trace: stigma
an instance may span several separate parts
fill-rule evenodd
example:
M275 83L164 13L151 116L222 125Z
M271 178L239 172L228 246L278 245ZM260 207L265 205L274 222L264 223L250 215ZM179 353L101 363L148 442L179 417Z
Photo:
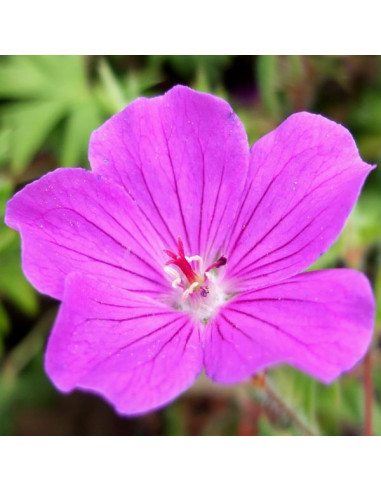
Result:
M223 303L224 297L223 293L217 281L217 276L214 271L227 264L227 260L223 255L209 266L205 267L202 257L198 255L190 256L185 256L184 246L181 237L177 238L177 253L167 250L163 250L169 258L164 267L164 271L171 279L171 284L178 294L175 297L177 307L183 310L192 312L198 318L205 322L210 318L218 306Z

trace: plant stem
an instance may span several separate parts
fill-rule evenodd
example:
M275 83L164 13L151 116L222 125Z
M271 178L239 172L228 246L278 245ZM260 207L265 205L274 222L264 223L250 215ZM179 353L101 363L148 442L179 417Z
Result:
M3 363L0 376L6 380L14 380L23 369L36 355L40 351L44 344L48 333L53 323L57 310L55 306L46 312L32 329L21 341L17 346L12 349Z
M308 426L290 406L282 399L271 385L267 380L264 390L269 399L275 402L281 412L285 414L290 421L303 432L303 434L311 436L317 435L315 431Z
M318 435L316 431L302 419L292 407L287 403L282 398L268 379L265 373L261 373L252 378L252 385L262 392L266 397L268 401L275 403L279 414L282 414L305 435L313 436Z
M365 357L363 366L364 370L364 413L365 417L364 426L364 432L367 437L373 435L372 411L373 399L373 391L372 368L372 354L370 349Z

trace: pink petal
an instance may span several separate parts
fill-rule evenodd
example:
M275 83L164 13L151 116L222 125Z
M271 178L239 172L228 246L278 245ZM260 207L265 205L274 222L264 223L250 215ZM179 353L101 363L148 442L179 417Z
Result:
M287 363L327 383L338 377L342 372L351 369L366 352L372 336L374 307L373 295L367 278L361 273L345 269L338 269L300 274L279 284L265 287L239 295L223 308L215 320L207 326L205 348L205 362L207 374L216 381L228 383L239 381L264 368L275 363Z
M251 288L287 278L301 271L313 263L333 242L340 232L358 196L365 179L372 167L362 161L352 137L345 128L320 116L307 113L298 113L291 116L275 130L258 141L251 150L251 175L227 250L229 277L239 278L241 287Z
M93 133L90 143L89 158L94 171L114 179L132 193L143 213L151 222L168 249L175 249L178 235L182 237L187 255L201 254L208 261L221 254L221 245L227 231L231 226L240 201L248 169L248 145L245 131L240 121L226 102L208 94L199 93L178 85L163 96L150 99L140 98L113 117Z
M117 285L149 295L160 295L168 289L169 283L163 276L162 266L165 260L160 241L151 227L141 215L134 202L117 184L87 171L79 169L62 169L48 174L39 180L27 186L8 203L6 218L6 224L20 231L22 238L23 269L30 282L41 292L57 298L62 298L65 278L71 271L88 272L113 281Z
M135 414L148 411L168 403L193 383L202 368L202 353L199 331L185 314L171 310L156 302L130 293L111 284L100 283L98 278L71 274L67 279L64 297L55 326L48 342L45 365L47 373L59 389L65 392L80 388L101 394L122 414Z

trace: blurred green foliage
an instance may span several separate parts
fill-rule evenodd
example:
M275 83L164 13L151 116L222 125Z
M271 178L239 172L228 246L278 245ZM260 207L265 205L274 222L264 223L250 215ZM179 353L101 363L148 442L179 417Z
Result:
M88 166L87 149L90 133L106 119L137 97L160 94L178 82L227 98L244 123L252 143L294 111L307 110L323 114L350 128L366 161L378 164L381 160L381 57L369 56L193 56L0 56L0 213L3 218L6 201L26 183L59 166ZM276 389L272 395L259 386L251 385L243 398L241 386L222 390L218 385L210 386L206 396L198 387L161 412L139 419L132 419L128 425L111 411L99 410L104 427L105 421L114 422L107 432L126 433L160 433L169 435L257 433L265 435L335 434L362 434L364 424L364 396L363 371L361 365L331 386L325 386L288 367L274 368L268 372L269 384ZM60 396L44 376L42 358L43 348L56 313L56 304L37 294L22 274L18 234L4 226L3 219L0 224L0 354L2 361L0 376L0 434L34 433L37 421L41 433L100 433L95 400ZM381 173L377 170L371 174L364 191L341 236L335 244L312 268L326 268L344 265L364 270L373 282L378 302L375 337L372 350L374 388L373 429L376 434L381 434L381 373L380 369L381 323ZM41 413L58 424L48 427L37 418ZM63 401L69 401L69 411L62 416L59 409ZM83 414L94 422L85 426Z

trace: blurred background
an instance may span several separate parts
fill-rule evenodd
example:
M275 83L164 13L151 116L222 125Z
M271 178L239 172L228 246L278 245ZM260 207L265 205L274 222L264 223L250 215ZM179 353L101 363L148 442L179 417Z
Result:
M120 418L101 398L81 392L64 395L57 392L43 372L43 354L46 340L55 318L58 302L37 293L24 278L20 262L20 246L18 234L4 225L3 218L6 201L27 183L58 167L75 166L88 167L87 149L90 133L106 119L138 96L155 96L180 83L202 91L211 92L228 100L245 125L251 143L272 129L291 113L302 110L323 114L349 128L358 144L362 158L369 163L381 164L381 57L376 56L0 56L0 283L0 435L300 435L311 434L336 435L381 434L381 311L377 311L375 332L371 351L362 363L331 386L325 386L289 367L276 367L242 385L228 386L213 384L202 376L195 386L171 405L160 411L139 418ZM359 201L338 241L312 268L349 267L365 271L373 284L377 299L381 299L381 171L377 169L370 176Z

